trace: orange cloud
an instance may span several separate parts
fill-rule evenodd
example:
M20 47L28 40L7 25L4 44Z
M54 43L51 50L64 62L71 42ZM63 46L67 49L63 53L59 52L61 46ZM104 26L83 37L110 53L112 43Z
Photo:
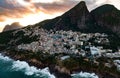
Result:
M30 24L34 24L45 19L49 19L59 15L63 13L64 11L69 10L67 9L72 7L70 7L72 3L72 5L74 5L76 4L72 2L74 1L71 2L68 0L64 1L66 0L0 0L0 26L2 26L1 29L2 31L4 25L5 26L6 24L10 24L14 22L19 22L23 25L25 26ZM68 1L70 2L66 2L67 1Z
M3 18L2 16L0 19L0 22L4 22L5 20L4 16Z
M45 19L47 19L55 17L62 14L63 13L68 10L81 1L82 0L0 0L0 29L1 31L6 24L10 24L14 22L19 22L23 25L25 26L30 24L34 24ZM119 8L120 8L119 4L120 0L113 0L115 1L111 0L83 0L87 2L88 7L90 10L94 8L103 4L108 3L113 4Z

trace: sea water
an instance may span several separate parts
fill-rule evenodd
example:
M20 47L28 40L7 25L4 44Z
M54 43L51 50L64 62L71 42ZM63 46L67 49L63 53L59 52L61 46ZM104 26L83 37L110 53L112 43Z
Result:
M37 68L33 66L29 66L29 64L27 62L23 61L18 61L20 60L15 61L15 60L8 58L10 57L4 56L1 54L0 55L0 78L56 78L54 75L49 72L49 68L47 67L43 69L37 69ZM83 72L81 72L77 74L71 74L71 78L98 78L98 76L93 73L89 74L91 73Z

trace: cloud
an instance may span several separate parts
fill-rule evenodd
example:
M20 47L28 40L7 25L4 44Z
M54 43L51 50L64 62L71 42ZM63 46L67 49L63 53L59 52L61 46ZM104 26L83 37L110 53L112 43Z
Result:
M60 13L60 12L62 13L72 7L76 4L77 4L78 1L68 0L46 0L48 1L44 0L0 0L0 15L1 19L0 17L0 22L6 21L8 19L16 19L25 17L27 15L31 14L35 14L41 11L42 12L46 14L51 14Z
M47 14L61 13L60 12L62 13L68 10L81 1L82 0L0 0L0 22L2 22L7 18L22 18L29 14L34 14L41 11ZM114 3L117 7L118 5L116 1L119 1L120 2L119 0L117 0L113 2L112 0L83 0L87 2L86 3L88 7L89 10L95 9L94 8L107 3L112 3L110 4Z
M40 21L45 19L47 19L43 17L52 17L53 14L53 16L57 15L56 16L61 14L65 12L74 6L81 1L83 0L1 0L0 1L0 25L2 26L8 24L10 24L17 21L20 22L18 21L23 20L22 18L28 17L27 20L30 19L28 20L33 20L33 18L31 18L34 14L35 16L38 20L37 19L37 23L39 19L37 18L41 18L41 20ZM120 4L120 0L84 0L85 1L87 5L89 10L91 10L101 5L109 3L109 4L113 4L114 5L118 8L120 9L119 2ZM41 14L39 13L42 12L41 16L44 16L42 17L37 17L37 14ZM29 24L30 22L30 25L32 21L28 22L25 22ZM25 25L27 25L26 23ZM45 16L46 15L48 16Z
M118 4L120 4L120 0L84 0L87 4L89 10L95 9L95 8L105 4L111 4L115 6L116 8L120 9L120 5Z
M51 13L60 12L64 12L71 8L78 3L74 1L74 2L70 0L68 1L70 2L68 2L64 0L60 3L55 2L51 3L34 3L34 5L36 8L40 7L45 10L45 12Z
M7 18L22 18L24 13L25 16L27 13L30 13L30 10L25 7L21 6L19 3L14 0L0 0L0 14L1 20Z
M23 1L29 2L33 1L31 0L25 0Z

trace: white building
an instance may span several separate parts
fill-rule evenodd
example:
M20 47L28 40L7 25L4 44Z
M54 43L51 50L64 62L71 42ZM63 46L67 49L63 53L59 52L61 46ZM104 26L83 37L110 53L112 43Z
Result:
M90 47L90 51L92 55L101 55L100 50L94 46L92 47Z

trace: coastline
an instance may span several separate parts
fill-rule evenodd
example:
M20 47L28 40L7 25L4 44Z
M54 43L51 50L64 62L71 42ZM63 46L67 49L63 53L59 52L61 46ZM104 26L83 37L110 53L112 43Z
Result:
M7 50L6 52L2 52L3 55L6 56L7 56L15 60L26 61L30 66L34 66L38 68L43 69L47 67L49 68L51 74L53 74L57 77L55 78L71 78L71 74L76 74L82 72L80 71L84 72L95 73L97 75L98 75L99 78L120 78L120 75L111 73L110 72L102 71L97 70L99 69L93 68L89 68L85 66L72 69L72 70L64 68L66 67L61 67L54 64L44 64L39 61L35 59L31 59L33 60L25 58L16 56L11 54L10 50L9 53Z

